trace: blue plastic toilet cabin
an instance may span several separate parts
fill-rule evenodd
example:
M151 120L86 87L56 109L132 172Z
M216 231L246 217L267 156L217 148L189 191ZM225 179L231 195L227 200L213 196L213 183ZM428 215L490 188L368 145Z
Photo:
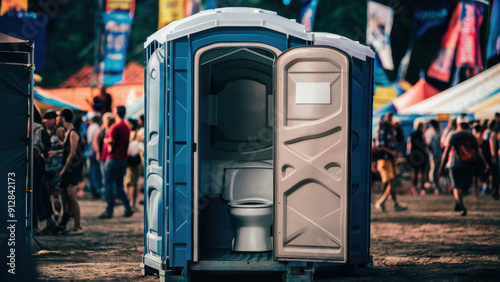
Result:
M187 274L193 271L288 271L297 266L312 269L327 267L366 267L370 265L370 161L374 54L368 47L343 37L326 33L310 33L301 25L269 11L249 8L225 8L203 11L193 16L172 23L150 36L145 43L145 147L145 215L143 273L158 271L163 278L173 274ZM242 171L250 163L266 163L272 169L273 221L269 234L272 238L272 250L267 252L233 252L232 247L235 230L228 213L227 199L228 171L236 167Z

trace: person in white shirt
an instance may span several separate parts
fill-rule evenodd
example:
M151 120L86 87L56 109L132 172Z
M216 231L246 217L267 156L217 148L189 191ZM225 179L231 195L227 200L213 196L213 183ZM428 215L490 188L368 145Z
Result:
M92 195L95 199L101 198L102 176L99 161L96 156L96 152L93 147L92 144L95 137L100 130L100 117L98 113L93 112L89 112L87 115L87 121L89 125L87 131L87 153L89 162L88 177L89 188Z

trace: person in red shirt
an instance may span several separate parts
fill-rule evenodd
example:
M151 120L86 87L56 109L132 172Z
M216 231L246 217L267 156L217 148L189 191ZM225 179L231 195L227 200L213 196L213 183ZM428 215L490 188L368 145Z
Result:
M105 189L107 206L105 211L98 217L101 219L105 219L112 218L114 207L114 191L116 187L117 196L122 202L125 208L124 217L128 217L132 216L133 212L130 206L128 198L124 190L123 183L127 165L127 154L129 142L130 130L124 121L126 110L125 106L118 106L112 111L116 121L110 128L104 139L103 151L107 150L108 154L107 154L104 166L105 182Z

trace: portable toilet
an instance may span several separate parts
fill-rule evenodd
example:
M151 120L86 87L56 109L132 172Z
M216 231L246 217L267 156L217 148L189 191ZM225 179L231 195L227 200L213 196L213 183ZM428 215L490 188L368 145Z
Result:
M312 278L312 273L325 269L350 268L357 269L370 267L370 152L374 53L367 47L345 38L331 34L313 34L301 25L269 11L250 8L223 8L205 11L170 24L149 37L145 44L145 202L144 253L141 265L143 274L159 273L161 279L188 279L193 272L256 271L261 272L272 271L287 272L288 281L300 273Z

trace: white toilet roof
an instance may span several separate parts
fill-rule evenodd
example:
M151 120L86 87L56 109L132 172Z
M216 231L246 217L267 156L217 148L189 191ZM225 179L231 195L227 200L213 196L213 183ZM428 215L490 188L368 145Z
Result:
M194 15L171 23L148 37L144 45L145 49L153 40L157 40L160 44L169 41L205 30L218 27L262 27L273 30L305 40L314 41L314 35L311 31L306 30L304 26L296 22L296 20L287 19L279 15L275 12L256 8L239 8L223 8L208 10L204 10Z

